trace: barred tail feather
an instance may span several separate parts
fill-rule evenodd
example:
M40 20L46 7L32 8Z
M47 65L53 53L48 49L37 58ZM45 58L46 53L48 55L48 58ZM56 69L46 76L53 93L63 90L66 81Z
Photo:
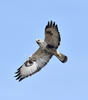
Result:
M63 54L59 52L56 52L55 56L63 63L67 62L67 56L66 56Z

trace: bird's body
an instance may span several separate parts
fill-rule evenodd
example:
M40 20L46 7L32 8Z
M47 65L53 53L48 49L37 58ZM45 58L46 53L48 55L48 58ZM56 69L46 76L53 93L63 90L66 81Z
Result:
M55 25L55 21L53 24L52 20L50 23L49 21L45 29L45 40L41 40L41 39L36 40L37 44L39 45L39 49L30 57L28 59L21 67L17 70L15 78L16 77L17 77L16 79L20 81L29 76L30 76L35 73L41 70L49 61L54 54L60 61L64 63L65 62L67 61L67 57L59 52L57 52L57 49L60 44L61 38L60 40L60 36L57 25Z

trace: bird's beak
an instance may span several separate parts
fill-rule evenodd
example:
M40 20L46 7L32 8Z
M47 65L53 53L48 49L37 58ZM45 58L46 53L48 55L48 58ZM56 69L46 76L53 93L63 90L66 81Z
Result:
M36 39L36 43L39 44L38 39Z

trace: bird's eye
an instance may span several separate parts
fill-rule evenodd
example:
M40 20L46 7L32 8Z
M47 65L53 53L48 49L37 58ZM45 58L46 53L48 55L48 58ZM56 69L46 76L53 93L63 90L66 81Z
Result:
M40 41L39 39L38 42Z

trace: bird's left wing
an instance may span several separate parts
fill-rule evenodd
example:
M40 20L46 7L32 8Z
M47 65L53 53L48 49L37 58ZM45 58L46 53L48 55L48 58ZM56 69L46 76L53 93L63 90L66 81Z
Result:
M15 79L20 81L29 76L30 76L35 73L39 71L40 71L40 69L46 65L52 56L52 55L47 52L46 51L41 49L40 47L34 54L30 57L29 58L19 69L18 68L16 74L15 72L16 76L14 77L18 77Z

